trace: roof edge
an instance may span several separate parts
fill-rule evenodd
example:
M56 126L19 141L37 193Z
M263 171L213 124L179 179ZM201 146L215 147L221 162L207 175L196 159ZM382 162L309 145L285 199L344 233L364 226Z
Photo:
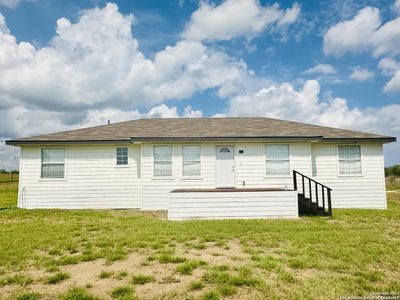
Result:
M366 138L323 138L322 141L329 142L345 142L349 143L364 142L378 142L387 143L396 142L397 140L397 138L395 137L391 137L387 137Z
M64 141L58 140L47 140L49 141L44 140L40 141L36 140L8 140L4 143L7 145L17 146L20 145L44 145L51 144L58 145L79 144L116 144L125 143L127 144L132 143L131 140L68 140Z

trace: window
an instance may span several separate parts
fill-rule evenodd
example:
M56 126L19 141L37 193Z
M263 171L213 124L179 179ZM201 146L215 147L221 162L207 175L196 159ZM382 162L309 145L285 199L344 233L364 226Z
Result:
M128 148L126 147L117 147L116 150L116 163L118 166L127 165L128 165Z
M200 160L201 154L201 150L200 146L182 146L182 155L183 163L182 170L183 176L200 176L201 172L200 170L201 166L201 162Z
M55 148L50 148L48 149L41 149L41 178L64 178L65 170L64 172L65 166L65 149Z
M154 176L172 176L172 146L154 146Z
M361 174L361 155L360 146L358 145L339 145L339 174Z
M271 145L266 145L266 175L290 175L289 158L289 145L284 145L273 144Z

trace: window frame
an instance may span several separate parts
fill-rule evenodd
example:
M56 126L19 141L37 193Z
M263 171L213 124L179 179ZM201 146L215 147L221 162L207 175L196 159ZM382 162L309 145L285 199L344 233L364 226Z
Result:
M172 179L173 177L174 171L173 173L174 154L174 149L173 145L169 144L157 144L152 146L152 156L153 166L152 175L153 179L159 180L160 179ZM155 156L155 148L158 147L170 147L171 149L171 175L155 175L155 167L156 163Z
M186 179L186 178L190 179L195 178L201 178L202 174L202 149L201 145L197 144L185 144L181 146L181 164L182 170L181 172L182 178ZM198 147L200 155L198 160L184 160L184 147ZM198 162L199 164L199 174L197 175L185 175L184 172L184 162Z
M39 150L39 181L66 181L67 177L67 162L68 152L66 147L40 147ZM64 176L62 177L43 177L42 174L42 164L43 166L42 157L42 151L47 149L51 150L54 149L60 149L64 150L64 164L63 162L64 168ZM60 164L60 162L56 162L58 163L46 163L49 164Z
M363 175L363 164L362 145L360 144L337 144L336 150L337 152L337 171L338 177L362 177ZM340 152L339 150L340 146L358 146L360 150L360 173L341 173L340 170Z
M264 145L264 177L267 178L291 178L292 171L291 166L291 148L289 143L269 143ZM273 145L284 145L288 147L288 160L287 160L289 165L288 174L267 174L267 160L268 162L267 155L267 147Z
M130 154L129 147L127 146L116 146L115 149L115 167L118 168L126 168L130 167ZM126 148L127 150L127 164L118 164L118 153L117 155L118 150L117 149L120 148Z

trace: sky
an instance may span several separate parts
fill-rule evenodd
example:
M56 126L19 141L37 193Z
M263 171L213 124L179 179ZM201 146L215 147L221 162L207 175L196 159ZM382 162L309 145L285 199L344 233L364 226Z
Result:
M40 0L0 0L0 168L13 169L18 167L19 148L4 145L4 140L97 125L139 118L154 117L204 117L263 116L370 132L400 137L400 1L351 1L347 0L291 1L226 0L220 1L172 0L168 1L140 0L107 2L100 0L66 1ZM400 163L400 142L385 145L385 165Z

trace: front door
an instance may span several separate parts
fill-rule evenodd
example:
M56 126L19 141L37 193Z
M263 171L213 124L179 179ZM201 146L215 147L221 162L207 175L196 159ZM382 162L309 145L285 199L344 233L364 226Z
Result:
M217 146L216 149L216 187L235 187L234 177L235 173L234 154L234 146Z

